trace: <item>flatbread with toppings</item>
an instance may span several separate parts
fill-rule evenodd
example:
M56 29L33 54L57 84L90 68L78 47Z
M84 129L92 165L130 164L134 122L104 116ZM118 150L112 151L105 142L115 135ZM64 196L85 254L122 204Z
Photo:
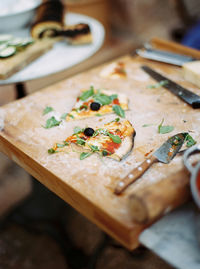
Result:
M75 144L83 148L85 150L80 155L80 159L82 160L88 157L94 153L97 153L104 157L109 157L119 161L125 156L132 150L135 133L135 131L131 124L128 120L122 120L122 121L118 118L102 126L102 127L94 129L89 127L82 129L79 127L75 127L73 135L69 137L62 143L57 143L51 148L48 151L49 154L68 151L70 145Z
M71 112L67 114L66 118L67 122L75 119L79 119L96 116L100 116L111 113L114 113L123 118L125 117L125 112L128 108L128 98L127 96L123 94L119 94L115 92L106 90L96 90L92 85L89 90L83 90L81 94L78 96L75 104Z
M103 68L101 72L100 71L100 76L106 78L118 79L119 78L126 78L127 76L127 74L125 68L125 63L124 63L120 61L121 62L115 62L110 64Z

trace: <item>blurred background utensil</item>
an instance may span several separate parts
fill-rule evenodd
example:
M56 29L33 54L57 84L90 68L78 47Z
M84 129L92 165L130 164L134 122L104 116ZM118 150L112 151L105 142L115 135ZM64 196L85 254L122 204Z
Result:
M142 57L145 58L156 61L162 62L179 66L182 66L184 63L194 61L195 59L195 58L185 55L174 53L168 51L155 49L148 43L146 43L145 45L144 43L144 48L136 50L136 54L137 54Z
M189 157L197 153L200 153L200 144L197 145L195 145L187 150L184 154L183 161L184 159L184 164L188 170L191 174L190 183L190 187L192 195L194 201L197 206L198 210L196 210L195 219L195 225L197 237L199 243L200 245L200 210L199 212L200 206L200 159L195 166L192 165Z
M184 154L183 158L184 162L184 164L190 173L191 173L191 177L190 184L192 195L196 204L200 210L200 159L199 161L195 166L191 165L190 159L189 159L191 155L195 154L198 152L200 152L200 143L199 145L195 145L187 150Z

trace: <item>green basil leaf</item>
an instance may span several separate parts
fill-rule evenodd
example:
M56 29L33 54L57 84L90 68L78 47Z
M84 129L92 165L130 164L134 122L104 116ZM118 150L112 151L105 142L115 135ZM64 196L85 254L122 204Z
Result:
M102 116L102 115L98 113L96 114L94 115L100 117Z
M104 156L110 155L109 154L107 150L103 150L102 153L103 157Z
M162 120L158 127L158 133L163 134L168 133L174 130L174 127L172 126L167 126L169 125L163 126L164 119L162 119Z
M53 148L49 148L51 149L48 149L48 153L51 154L53 154L57 152L57 150L56 152Z
M80 160L82 160L92 155L94 153L90 152L82 152L80 155Z
M61 115L61 119L65 120L68 114L69 113L64 113Z
M85 145L85 140L81 138L77 135L76 134L77 138L76 144L83 145Z
M91 149L93 152L99 151L99 150L98 146L88 144L88 145Z
M108 136L111 138L114 143L120 144L122 142L121 139L118 135L114 135L108 132Z
M61 148L65 147L65 144L63 144L57 143L56 146L57 144L57 148Z
M153 85L148 85L147 88L153 89L154 88L158 88L166 85L170 82L167 80L163 80L158 83Z
M69 113L68 112L68 116L74 119L74 116Z
M111 99L108 95L102 94L98 95L97 95L94 97L96 102L100 103L102 105L108 105L113 101Z
M89 109L88 108L88 106L86 105L81 105L78 109L77 111L79 112L80 111Z
M122 106L116 105L115 104L112 108L115 113L116 114L121 117L124 118L125 118L125 111L120 107Z
M87 99L93 95L94 95L94 89L92 85L88 91L84 91L79 98L83 101L87 100Z
M113 94L111 95L110 96L112 102L113 100L118 98L118 95L116 94Z
M84 130L78 126L77 125L74 129L74 134L77 134L82 132Z
M148 127L154 125L152 124L146 124L142 125L142 127Z
M172 126L161 126L160 129L159 133L162 134L164 134L172 132L174 129L174 127Z
M187 143L186 142L186 147L188 147L188 148L196 144L198 142L194 140L191 135L188 134L185 138L185 140Z
M43 115L44 115L54 110L52 107L47 106L43 111Z
M160 133L160 129L162 126L164 121L164 117L161 122L158 126L158 133Z
M57 121L55 117L54 116L50 118L46 121L46 125L44 126L43 127L47 129L57 126L59 126L61 122L62 121Z

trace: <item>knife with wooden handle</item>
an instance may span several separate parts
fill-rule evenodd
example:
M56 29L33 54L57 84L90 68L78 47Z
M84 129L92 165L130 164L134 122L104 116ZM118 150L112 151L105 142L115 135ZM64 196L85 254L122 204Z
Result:
M137 167L132 170L126 177L118 182L116 187L114 191L114 193L118 195L123 192L126 188L144 174L145 171L154 163L158 161L159 161L166 164L170 162L175 156L181 148L183 144L188 133L179 133L171 137L165 142L162 145L159 149L158 149L148 158Z

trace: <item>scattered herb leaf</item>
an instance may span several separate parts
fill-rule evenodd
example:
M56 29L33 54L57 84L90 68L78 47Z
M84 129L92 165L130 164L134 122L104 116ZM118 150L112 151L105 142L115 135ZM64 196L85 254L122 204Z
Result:
M85 145L85 140L81 138L77 135L75 136L77 136L77 140L76 143L80 145Z
M142 127L148 127L154 125L152 124L146 124L142 125Z
M168 126L170 125L163 126L164 119L162 119L162 120L158 127L158 133L163 134L168 133L174 130L174 127L172 126Z
M96 114L94 115L100 117L102 116L100 113L98 113Z
M84 130L78 126L77 125L74 129L74 134L78 134L82 132Z
M82 160L92 155L94 153L90 152L82 152L80 155L80 160Z
M68 114L69 113L64 113L61 115L61 119L65 120Z
M93 152L99 151L99 150L98 146L88 144L88 145Z
M84 91L80 96L79 98L83 101L87 100L87 99L93 95L94 95L94 88L92 85L88 91Z
M96 102L100 103L102 105L108 105L112 102L111 98L107 95L101 93L101 94L94 95L96 96L94 97Z
M88 108L88 106L86 105L81 105L78 109L78 111L87 110Z
M111 138L114 143L120 144L122 142L121 139L118 135L114 135L108 132L108 136Z
M160 81L160 82L153 85L147 85L147 88L153 89L154 88L158 88L166 85L170 82L167 80L164 80Z
M116 114L119 116L123 118L125 118L125 111L121 108L122 107L118 105L114 105L112 108L112 109L115 113Z
M48 149L48 153L51 154L53 154L57 152L57 150L56 152L53 148L49 148L51 149Z
M65 144L62 144L58 143L56 144L57 148L61 148L65 147Z
M52 107L47 106L43 111L43 115L45 115L54 110Z
M74 116L69 113L68 116L74 119Z
M178 146L182 144L182 140L179 136L175 136L172 143L173 146Z
M191 135L187 134L185 138L185 142L187 142L186 144L186 148L187 146L188 148L196 144L198 142L194 140Z
M102 153L103 157L104 156L110 155L109 154L107 150L103 150Z
M118 95L116 94L113 94L111 95L110 96L112 102L113 100L118 98Z
M56 120L56 119L53 115L51 118L47 119L46 124L47 125L43 126L44 128L48 129L53 127L58 126L60 125L61 121Z
M120 120L120 118L115 118L115 119L110 122L119 122Z

